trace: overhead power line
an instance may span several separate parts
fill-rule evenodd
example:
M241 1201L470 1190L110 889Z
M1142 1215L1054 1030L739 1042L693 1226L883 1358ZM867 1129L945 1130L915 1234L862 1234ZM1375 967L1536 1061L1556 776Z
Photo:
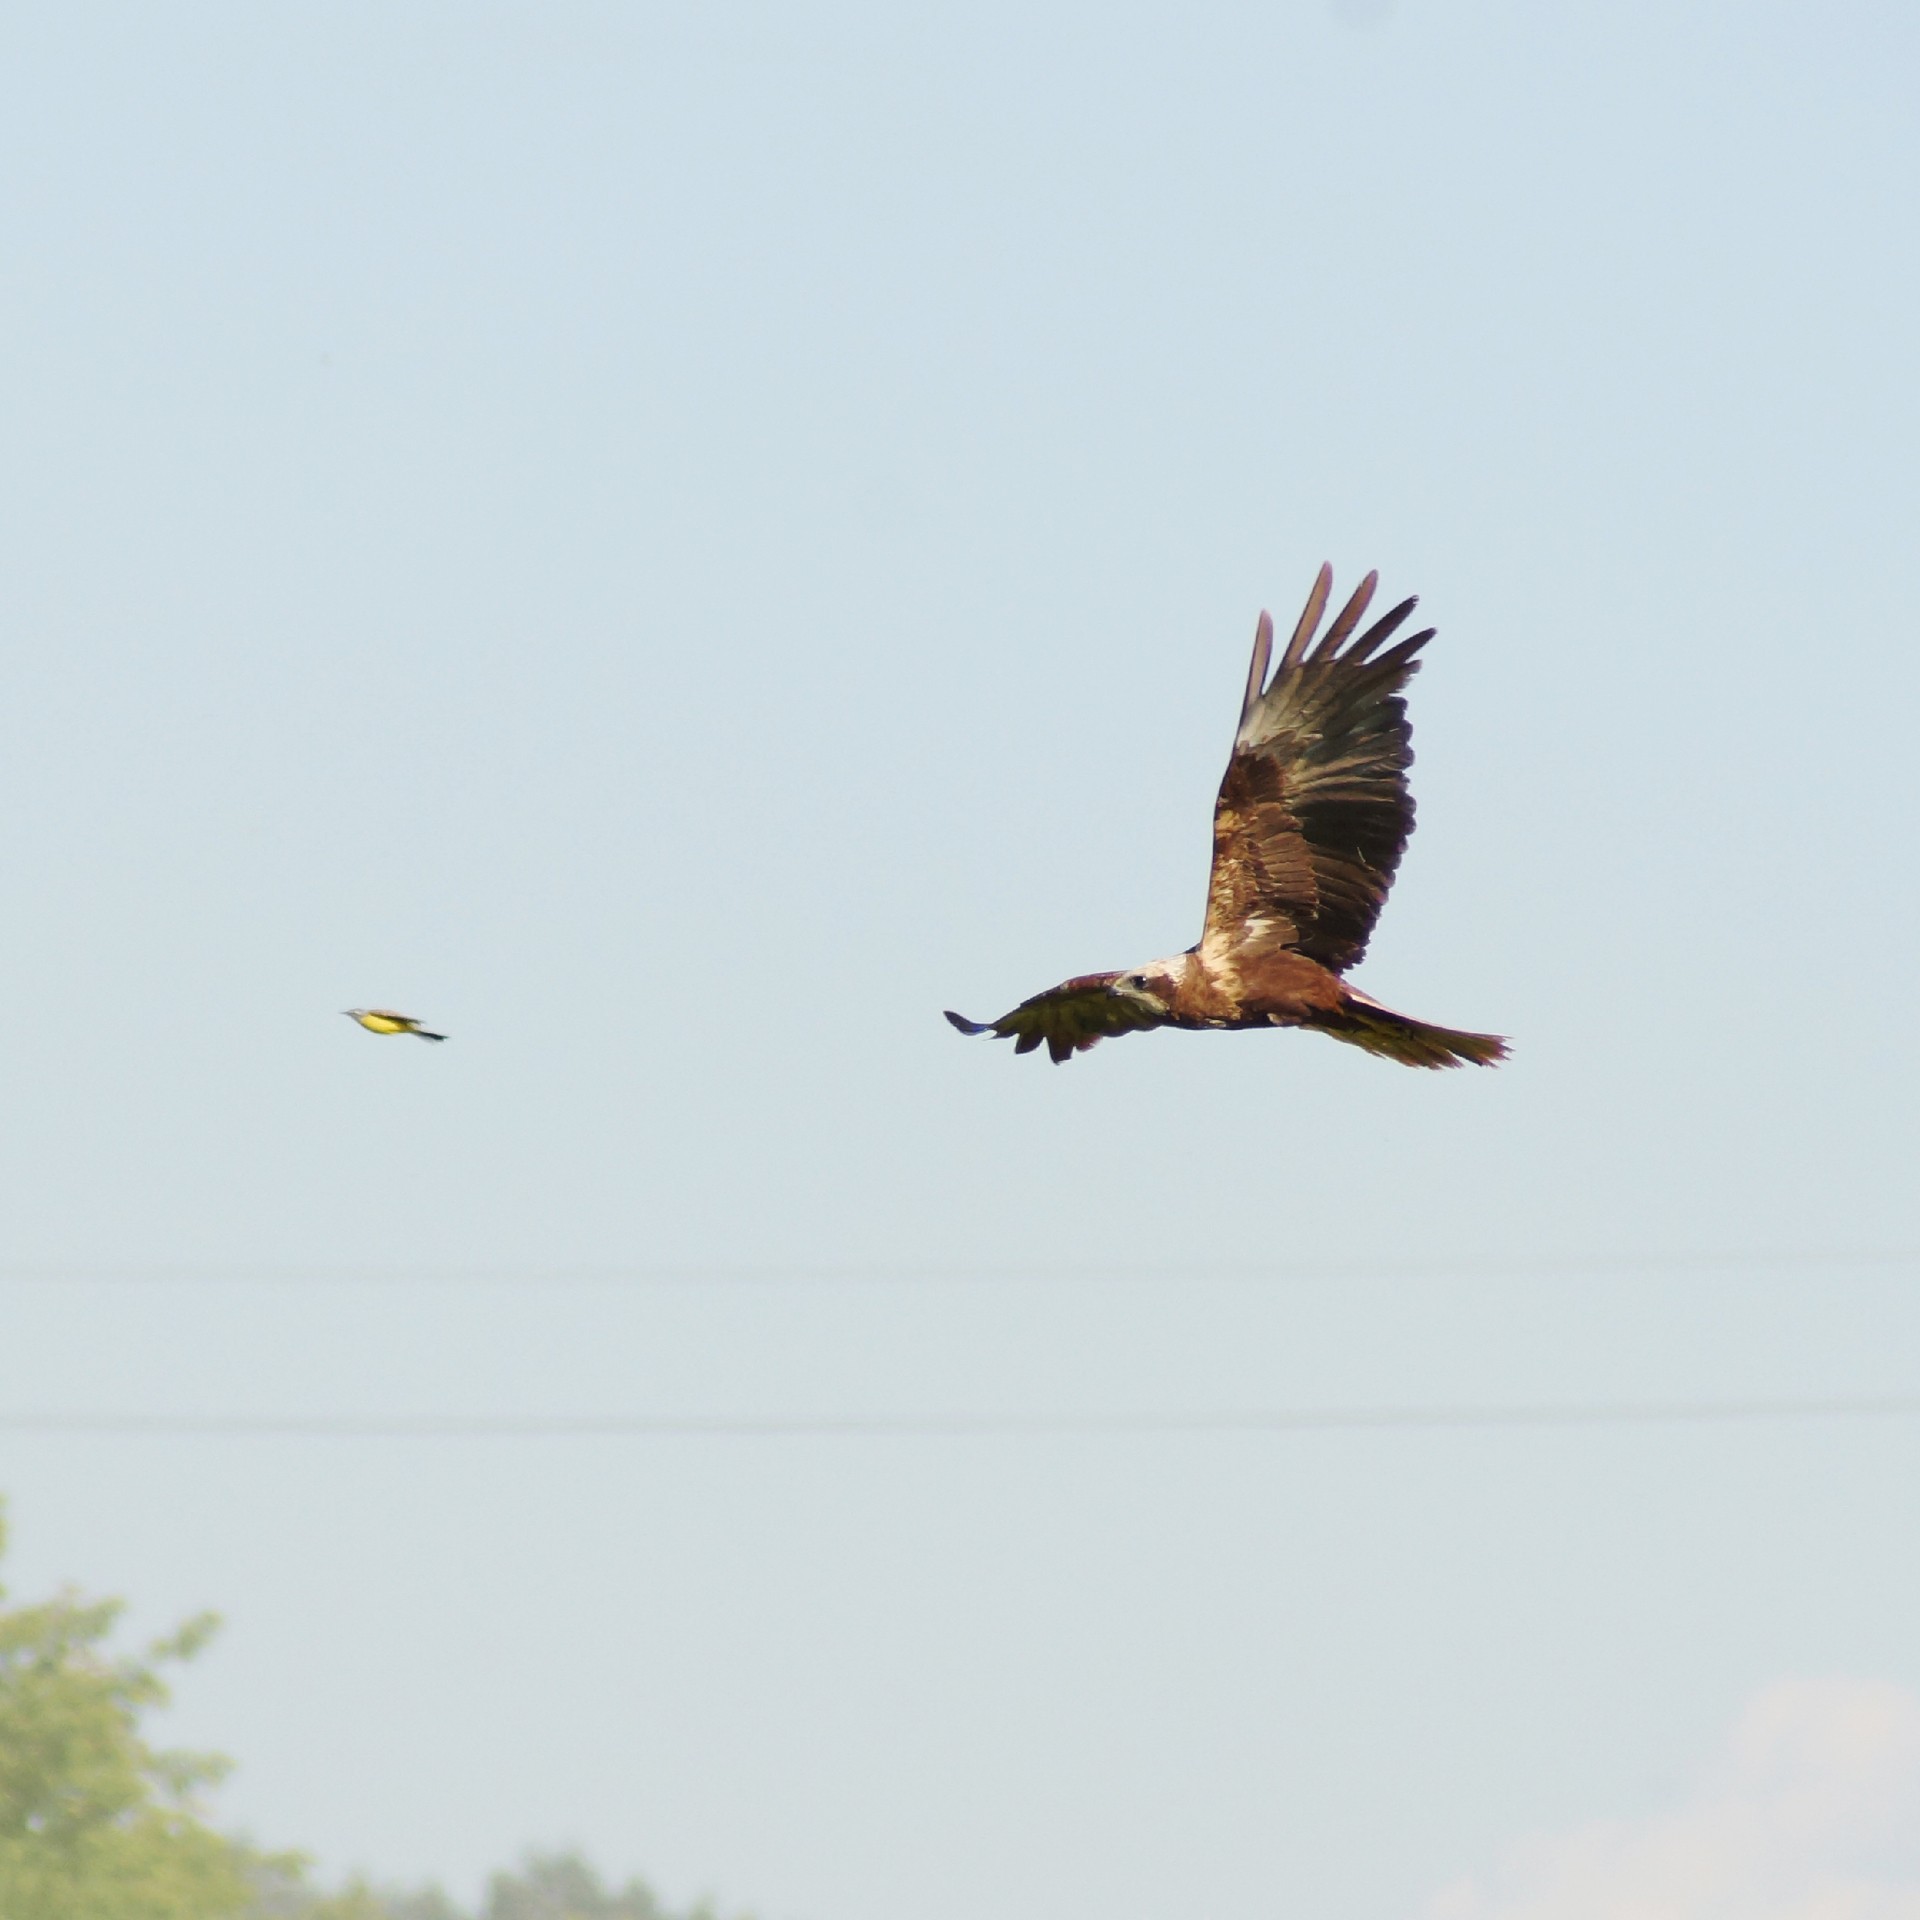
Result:
M915 1416L437 1415L400 1416L0 1413L0 1435L196 1439L597 1439L634 1438L842 1439L1258 1436L1340 1432L1616 1428L1914 1417L1920 1414L1920 1394L1871 1397L1781 1398L1716 1401L1657 1401L1555 1405L1387 1407L1241 1411L1217 1414L1147 1413L1045 1415L949 1414Z
M1476 1279L1598 1276L1619 1273L1783 1273L1920 1268L1920 1248L1855 1248L1786 1250L1629 1251L1572 1255L1378 1258L1298 1262L1066 1263L739 1265L693 1263L644 1267L446 1267L390 1269L62 1266L0 1268L0 1285L29 1286L393 1288L682 1288L735 1285L786 1287L860 1285L1301 1283L1380 1279Z

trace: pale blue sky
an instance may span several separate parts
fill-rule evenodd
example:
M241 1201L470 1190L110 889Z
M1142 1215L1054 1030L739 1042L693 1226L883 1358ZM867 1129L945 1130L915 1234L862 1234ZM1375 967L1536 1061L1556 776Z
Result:
M24 10L0 24L0 773L8 1003L0 1075L0 1410L901 1414L1920 1390L1920 1228L1913 1215L1913 886L1920 18L1904 0L704 9L558 5ZM233 1621L189 1687L182 1727L240 1756L230 1814L340 1866L453 1879L549 1838L783 1920L1407 1914L1524 1830L1652 1805L1759 1689L1803 1671L1920 1687L1919 1426L1184 1441L3 1442L22 1587L63 1579ZM1321 560L1421 600L1440 633L1413 694L1421 825L1361 982L1392 1005L1515 1038L1501 1073L1416 1076L1308 1036L1148 1036L1056 1069L951 1033L942 1006L987 1016L1067 974L1174 951L1198 932L1210 809L1259 608L1291 616ZM336 1010L371 1002L429 1017L448 1045L372 1041Z

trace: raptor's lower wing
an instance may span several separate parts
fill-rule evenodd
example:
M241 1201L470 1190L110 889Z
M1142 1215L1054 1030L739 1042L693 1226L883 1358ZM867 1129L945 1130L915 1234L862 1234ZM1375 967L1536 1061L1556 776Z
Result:
M1146 1030L1166 1024L1165 1014L1134 996L1114 991L1121 974L1115 972L1076 977L1029 999L993 1022L976 1022L949 1010L945 1016L960 1032L1016 1039L1015 1053L1028 1053L1044 1043L1056 1065L1107 1037Z

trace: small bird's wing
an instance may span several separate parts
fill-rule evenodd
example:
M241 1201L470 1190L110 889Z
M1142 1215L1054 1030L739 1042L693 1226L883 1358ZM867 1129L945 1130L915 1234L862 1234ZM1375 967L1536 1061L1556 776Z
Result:
M1202 948L1223 953L1255 943L1292 947L1339 973L1360 961L1413 827L1414 807L1404 774L1413 759L1402 691L1417 666L1415 656L1435 630L1425 629L1379 653L1417 605L1408 598L1347 645L1371 601L1378 577L1370 572L1316 646L1313 639L1331 592L1331 570L1324 565L1271 683L1265 679L1273 641L1271 619L1261 614L1239 729L1216 804L1213 860Z
M392 1010L368 1009L368 1014L374 1018L393 1022L404 1028L413 1028L419 1024L416 1018Z
M1165 1015L1137 998L1113 992L1113 983L1123 976L1114 972L1074 978L1028 999L995 1022L976 1022L949 1010L944 1017L963 1033L1016 1038L1015 1053L1033 1052L1044 1040L1054 1064L1064 1063L1073 1053L1090 1048L1106 1037L1151 1029L1167 1023Z

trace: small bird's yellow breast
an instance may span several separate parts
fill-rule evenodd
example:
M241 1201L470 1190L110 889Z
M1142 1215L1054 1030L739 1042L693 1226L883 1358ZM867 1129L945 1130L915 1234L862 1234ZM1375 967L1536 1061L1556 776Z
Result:
M413 1023L407 1019L377 1012L363 1012L352 1015L366 1030L382 1034L396 1034L408 1031Z

